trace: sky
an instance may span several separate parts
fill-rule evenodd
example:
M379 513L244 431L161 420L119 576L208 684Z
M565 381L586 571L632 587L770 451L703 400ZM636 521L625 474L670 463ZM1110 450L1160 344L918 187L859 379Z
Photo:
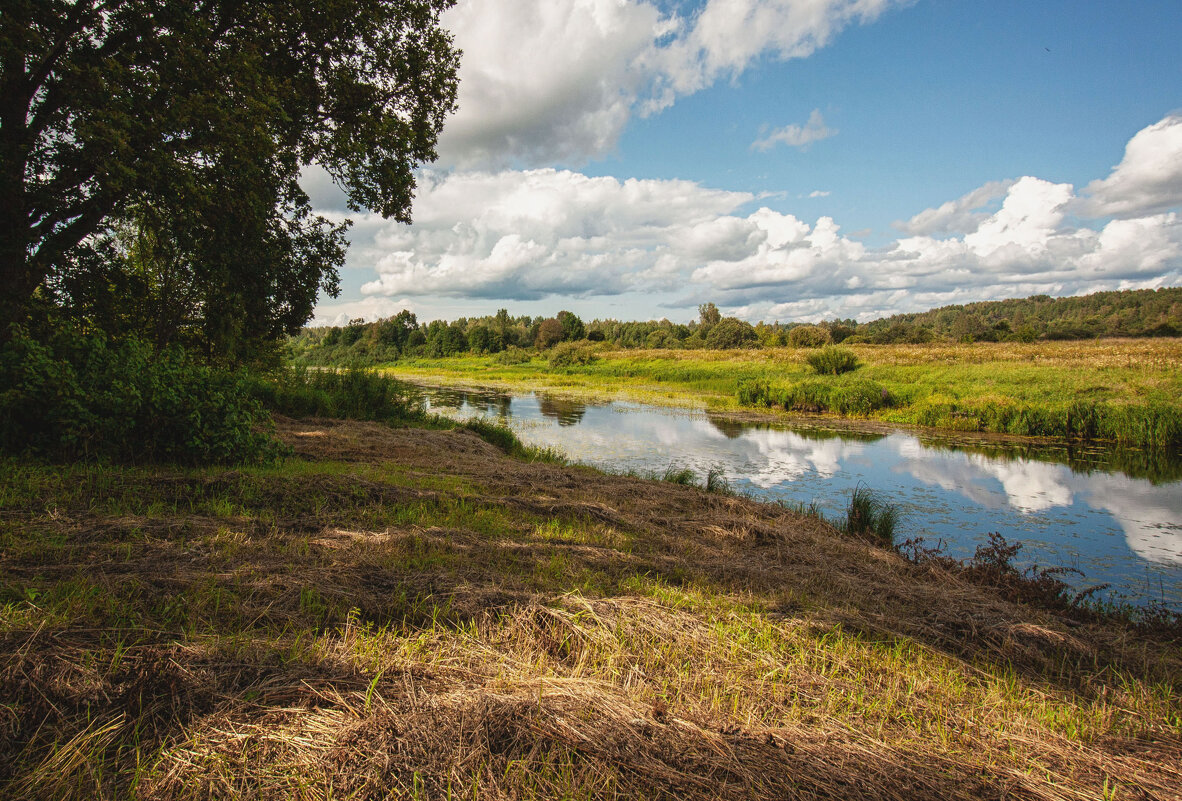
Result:
M437 161L420 169L412 225L346 211L343 195L321 169L309 166L301 180L316 209L327 218L353 220L340 297L319 299L313 325L378 319L410 308L421 321L509 313L551 316L563 308L590 319L690 321L705 301L747 321L813 322L844 317L864 322L891 314L984 300L1182 285L1182 4L1175 0L991 0L459 0L442 18L463 53L457 110L444 125Z

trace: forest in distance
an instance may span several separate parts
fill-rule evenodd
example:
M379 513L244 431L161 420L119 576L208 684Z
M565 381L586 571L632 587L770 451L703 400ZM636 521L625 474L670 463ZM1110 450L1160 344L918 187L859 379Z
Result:
M699 319L691 322L594 320L587 323L570 311L560 311L553 317L511 316L505 308L490 316L421 322L408 310L378 321L352 320L345 326L306 327L289 339L289 351L296 362L309 365L370 366L407 357L437 358L456 355L497 353L515 348L544 350L563 342L585 340L627 349L649 348L716 349L787 346L812 348L832 344L897 344L1058 341L1124 337L1176 337L1182 334L1182 287L1102 292L1082 296L1053 298L1046 295L941 307L924 312L900 314L863 323L847 318L816 323L751 323L722 315L713 302L701 305Z

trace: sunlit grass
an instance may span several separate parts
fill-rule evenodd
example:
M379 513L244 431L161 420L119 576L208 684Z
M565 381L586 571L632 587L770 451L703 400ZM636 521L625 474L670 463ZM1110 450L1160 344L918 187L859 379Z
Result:
M398 375L437 382L482 385L523 390L558 390L599 398L625 398L645 402L729 410L747 407L769 412L820 411L957 430L1113 440L1151 447L1172 447L1182 435L1182 339L1065 341L1061 342L847 346L862 367L843 375L817 376L807 363L811 350L783 348L729 351L602 351L597 362L551 372L541 359L514 365L498 364L492 356L403 361L387 368ZM1099 409L1098 423L1080 433L1069 420L1072 408ZM742 392L744 386L763 386L763 393ZM867 387L879 394L872 400Z

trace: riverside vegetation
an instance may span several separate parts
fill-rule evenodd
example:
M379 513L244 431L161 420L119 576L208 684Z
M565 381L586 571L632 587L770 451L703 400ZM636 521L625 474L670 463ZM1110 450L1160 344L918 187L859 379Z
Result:
M744 350L598 350L582 362L553 367L543 354L506 359L495 356L405 359L382 368L397 375L422 380L568 392L602 397L623 396L650 402L705 407L712 410L827 414L967 432L984 432L1105 442L1162 453L1177 453L1182 446L1182 340L1162 338L1012 343L931 343L916 345L843 345L829 351L804 348L768 348ZM826 358L843 361L845 368L814 367L808 362Z
M422 416L393 383L369 374L288 374L243 384L273 409L379 417L387 422L275 416L273 434L282 446L254 463L186 467L4 459L0 487L0 794L13 799L350 798L723 798L1028 799L1178 798L1182 780L1182 631L1169 616L1117 614L1077 603L1047 574L1024 579L1008 565L1014 550L997 540L965 566L913 545L909 555L872 543L884 530L882 501L864 492L852 502L845 536L815 515L699 487L681 470L654 481L599 473L523 447L507 431L484 424L464 427Z
M320 366L375 366L409 376L449 382L632 397L722 410L738 408L863 418L953 430L1111 443L1161 454L1178 454L1182 444L1182 287L1052 299L1045 296L951 307L864 323L840 319L816 325L750 323L722 316L714 304L703 304L692 323L595 321L586 324L569 310L550 318L511 317L504 308L492 316L421 324L409 310L371 324L357 319L346 326L303 330L287 343L295 363Z

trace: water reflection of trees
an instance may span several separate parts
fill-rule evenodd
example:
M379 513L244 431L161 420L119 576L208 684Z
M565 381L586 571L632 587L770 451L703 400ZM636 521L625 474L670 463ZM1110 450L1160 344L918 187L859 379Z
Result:
M1077 473L1118 472L1133 478L1146 479L1157 485L1182 480L1182 455L1158 450L1144 450L1073 443L1016 443L1012 441L975 440L969 437L926 434L916 437L925 448L937 451L969 453L1004 461L1031 460L1066 465ZM736 439L753 430L789 430L806 440L818 441L836 439L860 442L873 442L883 439L883 434L845 429L829 429L746 422L725 416L708 414L707 418L713 427L729 439Z
M538 399L540 412L545 417L556 420L560 426L573 426L581 422L586 412L586 404L570 398L547 395L541 395Z
M839 440L870 443L884 439L884 434L851 430L841 430L777 425L773 423L757 423L738 420L720 415L707 414L707 418L713 427L729 439L737 439L746 433L759 430L788 431L806 440L816 441Z
M479 414L504 418L511 416L512 397L506 394L444 387L426 388L422 390L424 396L429 398L433 407L458 411L466 406Z

